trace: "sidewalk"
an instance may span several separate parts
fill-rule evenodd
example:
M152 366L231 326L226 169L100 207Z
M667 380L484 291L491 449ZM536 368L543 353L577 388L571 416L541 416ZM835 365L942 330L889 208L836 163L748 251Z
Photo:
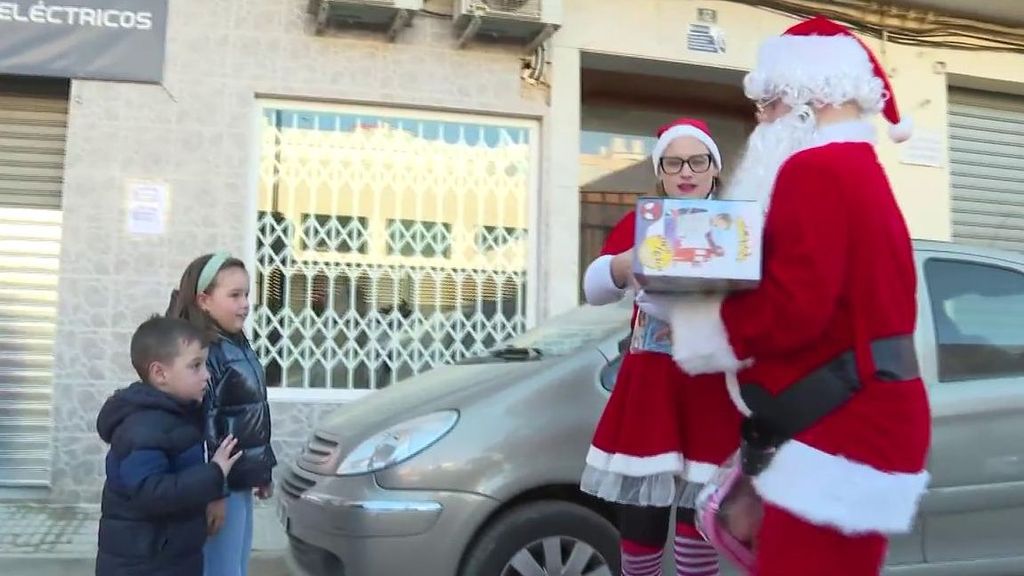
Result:
M27 503L0 503L0 576L93 576L99 506L56 506ZM254 549L250 576L288 576L284 564L284 552L287 545L283 530L275 518L273 505L263 504L256 507L254 529Z

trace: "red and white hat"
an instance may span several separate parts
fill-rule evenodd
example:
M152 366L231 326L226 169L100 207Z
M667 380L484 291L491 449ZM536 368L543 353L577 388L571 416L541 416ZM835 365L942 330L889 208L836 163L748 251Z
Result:
M900 115L890 81L884 69L870 49L846 27L824 17L816 17L792 26L783 35L766 40L761 47L756 68L745 78L745 86L748 97L758 99L786 94L804 103L817 102L837 105L851 100L856 101L869 113L881 113L891 125L888 135L898 143L910 138L913 129L910 119Z
M679 118L659 128L657 132L658 140L652 152L652 157L655 173L658 172L660 161L671 142L681 137L691 137L696 139L706 146L719 170L723 169L721 155L717 146L711 135L707 125L703 121L689 118Z

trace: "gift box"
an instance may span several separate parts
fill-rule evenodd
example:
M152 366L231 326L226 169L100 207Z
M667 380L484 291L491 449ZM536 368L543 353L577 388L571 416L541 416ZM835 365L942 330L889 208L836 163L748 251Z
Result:
M755 288L761 276L763 212L759 203L751 201L735 201L671 198L641 198L637 204L634 275L643 289L650 292L712 292Z

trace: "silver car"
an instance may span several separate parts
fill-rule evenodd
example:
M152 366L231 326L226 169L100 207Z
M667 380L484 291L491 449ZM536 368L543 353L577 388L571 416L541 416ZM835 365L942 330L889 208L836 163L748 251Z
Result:
M345 407L319 425L306 448L281 478L279 511L289 537L291 558L297 571L311 575L382 576L573 576L618 574L618 545L612 508L581 493L577 487L590 437L614 382L628 325L629 304L600 308L582 307L546 322L486 356L421 374ZM933 479L913 533L893 539L886 568L889 574L956 575L1024 574L1024 290L1024 255L941 243L916 243L919 278L919 318L916 341L932 405L934 432L930 466Z

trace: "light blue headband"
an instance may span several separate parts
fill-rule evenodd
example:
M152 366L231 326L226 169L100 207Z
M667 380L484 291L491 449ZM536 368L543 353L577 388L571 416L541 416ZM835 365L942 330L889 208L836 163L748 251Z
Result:
M213 282L224 263L230 258L230 254L226 252L215 252L203 267L197 281L196 292L198 294L205 292Z

